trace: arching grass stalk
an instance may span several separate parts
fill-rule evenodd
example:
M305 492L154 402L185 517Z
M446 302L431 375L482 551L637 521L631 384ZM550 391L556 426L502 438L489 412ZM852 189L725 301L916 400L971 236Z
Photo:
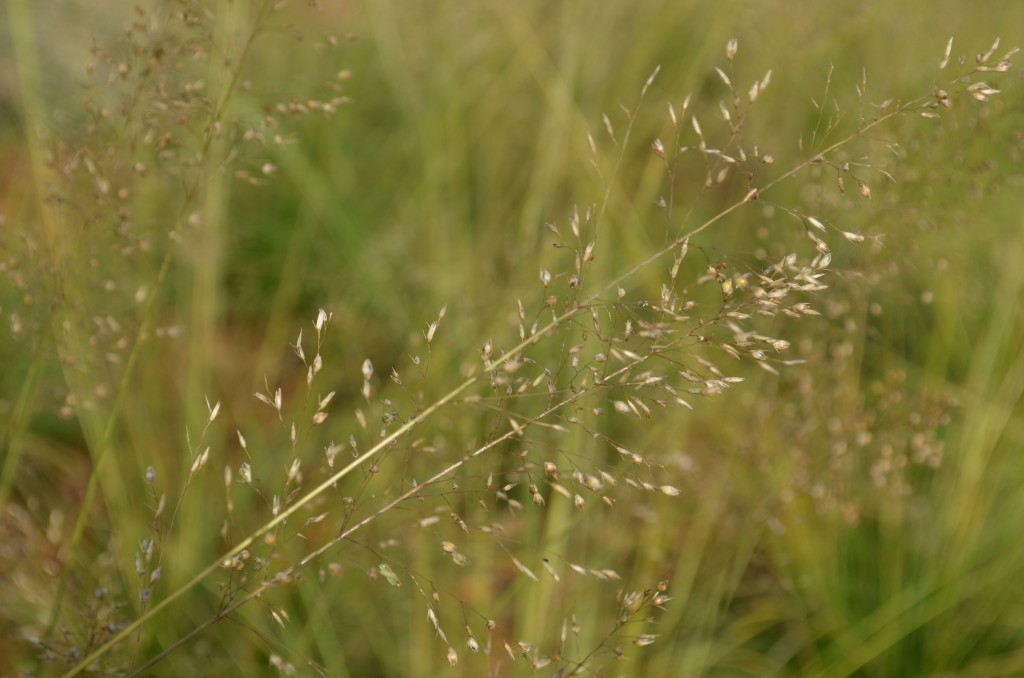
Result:
M586 390L581 390L548 407L537 415L519 420L516 426L445 467L423 482L412 487L352 526L342 529L336 536L308 554L295 564L262 583L242 598L219 611L209 620L195 628L131 674L136 675L155 664L189 639L198 635L206 628L238 609L244 604L259 597L272 587L291 580L292 576L362 528L416 495L424 489L445 480L461 467L502 443L521 436L524 430L544 420L591 393ZM390 438L351 463L312 492L326 489L347 474L363 460L386 448L389 444L403 435L403 430L396 430ZM653 356L640 355L602 377L602 383L612 381L617 377L628 373ZM687 336L678 338L666 345L666 350L682 343L719 319L714 318L697 324ZM248 539L242 548L246 548L283 521L285 517L272 521ZM548 332L590 306L582 306L554 321L535 337ZM458 394L454 390L428 410L432 411L452 401ZM476 376L463 383L456 391L460 392L476 381ZM512 356L525 347L525 343L505 355ZM503 362L500 358L491 364L496 368ZM424 410L415 420L421 420L428 411ZM229 559L239 552L234 550L224 559ZM296 506L286 512L293 514Z
M77 675L150 620L220 569L222 562L233 558L253 545L261 537L285 522L296 513L358 468L377 457L393 443L457 398L487 374L513 359L570 320L590 310L590 306L627 279L674 250L687 240L701 233L766 192L810 166L820 163L830 154L896 116L922 107L933 95L926 95L901 105L895 105L845 137L833 143L761 187L750 190L740 199L699 225L683 233L673 242L661 248L608 283L586 300L554 318L544 327L498 357L487 362L485 372L467 378L446 394L382 439L378 443L275 516L123 629L73 667L65 675L69 677ZM348 528L273 579L263 583L252 592L218 613L206 623L184 637L144 666L148 667L200 631L239 608L243 604L291 575L384 513L412 496L418 488L412 488L362 520ZM433 475L426 484L438 482L470 460L476 458L499 443L519 434L511 430ZM580 397L580 392L527 421L526 425L538 422ZM623 370L636 365L628 364Z

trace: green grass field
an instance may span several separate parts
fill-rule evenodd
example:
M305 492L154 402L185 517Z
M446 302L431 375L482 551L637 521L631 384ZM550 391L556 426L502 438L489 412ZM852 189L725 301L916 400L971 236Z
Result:
M4 0L0 20L0 675L647 676L940 676L963 678L1024 675L1024 408L1024 171L1024 85L1013 49L1024 41L1024 4L909 0L900 3L668 2L319 2L56 3Z

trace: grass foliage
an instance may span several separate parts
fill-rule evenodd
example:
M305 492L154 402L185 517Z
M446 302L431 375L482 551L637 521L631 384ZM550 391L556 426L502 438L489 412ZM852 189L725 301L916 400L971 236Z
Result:
M997 676L1024 672L1022 520L1024 233L1020 221L1024 89L1013 61L1023 9L1014 4L979 12L952 1L853 6L680 2L355 3L105 2L88 12L6 0L0 61L0 355L0 582L0 671L14 675L432 675Z

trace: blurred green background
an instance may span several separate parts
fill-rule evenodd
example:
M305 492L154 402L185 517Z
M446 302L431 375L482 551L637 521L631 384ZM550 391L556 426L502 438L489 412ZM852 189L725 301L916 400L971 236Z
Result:
M489 339L500 351L518 344L517 300L543 321L546 294L564 295L573 257L543 225L551 221L566 239L573 207L595 206L597 249L583 291L592 293L743 196L748 184L740 172L706 186L704 159L682 154L670 178L651 144L696 145L688 118L677 139L665 104L696 114L711 146L729 141L718 103L732 99L715 67L729 76L741 98L771 68L771 83L744 116L740 146L776 158L751 180L761 186L874 117L885 99L903 103L945 88L1000 36L994 61L1023 41L1024 4L915 1L845 5L805 2L370 2L239 6L235 3L8 3L0 18L0 315L3 537L0 541L0 649L4 673L33 669L96 459L103 458L44 672L58 675L64 660L141 612L144 581L159 561L158 601L270 517L272 498L295 490L286 480L293 457L301 459L307 489L327 477L322 454L328 443L369 449L389 408L408 416L458 385ZM746 382L649 419L601 415L566 433L543 428L516 446L476 459L423 501L388 512L305 571L306 582L277 588L189 640L150 671L167 675L273 674L275 656L305 675L547 675L593 651L583 675L684 676L1006 676L1024 673L1022 389L1024 83L1018 67L982 78L1004 90L985 104L960 95L937 121L904 113L828 159L853 165L841 194L833 167L813 165L695 238L681 275L688 286L719 260L738 272L813 247L789 208L867 236L859 245L833 233L829 288L808 298L821 317L764 321L759 330L793 342L786 357L805 361L773 376L719 352L705 355ZM384 458L376 475L359 472L309 511L332 516L303 534L313 546L332 536L346 510L357 519L498 433L504 411L535 412L534 401L494 399L484 383L481 402L449 407ZM630 477L629 465L603 450L605 437L652 460L649 482L679 487L678 498L617 485L612 509L590 494L583 512L554 494L543 509L531 503L519 465L549 457ZM144 662L211 618L240 582L225 572L177 602L109 657L105 670ZM670 601L648 621L616 629L616 591L650 588L665 580ZM313 319L321 306L334 314L322 346L324 366L307 396L306 369L289 348L302 328L307 359L315 355ZM293 524L284 543L252 549L274 572L309 551ZM622 282L629 299L657 298L667 258ZM321 396L337 390L326 423L291 434L290 421L307 421ZM559 363L573 338L565 333L540 346L533 358ZM268 387L286 394L283 419L251 395ZM155 561L135 574L140 541L156 538ZM617 571L621 581L574 573L569 564ZM363 360L375 365L371 399L361 396ZM428 351L423 333L445 304L448 310ZM233 468L233 515L226 512L223 466ZM191 459L209 445L210 466L190 479ZM367 574L388 561L404 586ZM239 463L251 462L257 484L238 484ZM949 36L955 36L951 66L936 68ZM448 541L470 559L460 568L440 544ZM467 625L489 653L466 650ZM427 618L427 605L437 609L446 644ZM542 267L557 275L551 291L537 280ZM541 581L517 573L510 556L528 565ZM653 646L634 647L639 633L658 634ZM226 132L203 136L217 114ZM159 522L152 512L164 492L168 506ZM447 645L458 649L459 665L447 668ZM448 516L454 511L473 528L466 534ZM206 399L222 409L210 426ZM544 575L545 557L562 578Z

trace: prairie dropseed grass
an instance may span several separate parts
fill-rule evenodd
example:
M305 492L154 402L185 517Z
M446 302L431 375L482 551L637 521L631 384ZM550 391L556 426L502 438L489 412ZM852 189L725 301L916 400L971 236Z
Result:
M404 9L379 1L350 10L180 1L126 13L122 34L94 44L75 107L62 99L63 118L47 116L28 5L8 3L30 179L2 203L20 205L2 243L11 374L3 378L3 561L11 670L46 675L225 672L339 675L465 675L915 674L984 675L991 666L1018 666L1015 596L1005 593L1021 569L1010 531L994 524L1019 510L1010 492L1019 473L1008 452L1019 434L1016 300L1021 288L1012 263L993 268L990 285L1009 305L984 301L953 243L985 249L962 228L982 215L1012 215L1020 121L1002 91L1018 98L1013 50L996 43L962 57L962 39L921 43L909 97L877 94L873 73L848 56L831 68L812 42L759 64L761 32L745 30L739 9L710 12L695 2L645 8L662 19L642 26L613 8L494 6ZM601 35L641 36L665 47L689 13L705 19L705 39L665 53L611 41L622 60L588 48ZM1003 257L1020 252L1018 240L1004 234Z

